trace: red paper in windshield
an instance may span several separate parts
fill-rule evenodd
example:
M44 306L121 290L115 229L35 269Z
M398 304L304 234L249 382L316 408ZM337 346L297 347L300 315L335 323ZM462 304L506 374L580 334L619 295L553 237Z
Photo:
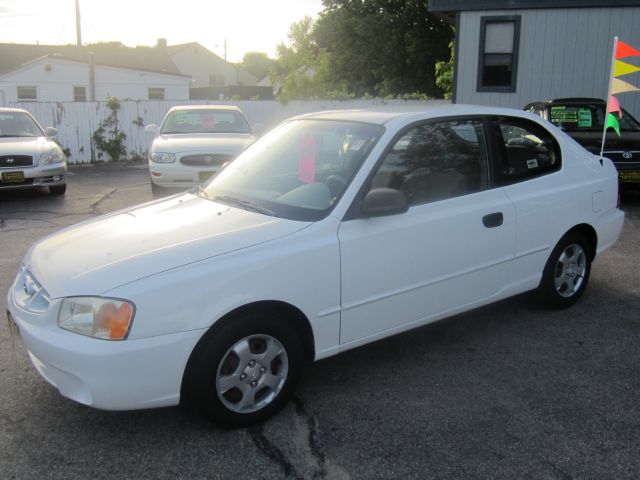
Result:
M205 129L213 129L214 127L214 119L213 115L204 115L202 121L202 127Z
M306 136L301 139L300 144L299 171L299 180L305 183L315 183L315 173L316 169L315 166L316 162L317 142L313 136Z

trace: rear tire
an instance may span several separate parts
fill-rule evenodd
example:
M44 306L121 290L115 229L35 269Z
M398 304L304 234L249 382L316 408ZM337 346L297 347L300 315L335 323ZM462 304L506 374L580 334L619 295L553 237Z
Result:
M60 195L64 195L66 192L67 185L65 184L63 185L53 186L49 186L49 191L51 195L60 196Z
M566 235L561 239L552 252L545 266L540 286L538 290L544 302L548 305L555 308L566 308L572 305L582 296L588 284L593 256L591 243L582 235L575 232Z
M213 327L202 337L192 354L187 366L182 392L184 399L215 423L227 427L243 427L265 420L281 409L291 396L298 380L304 356L301 342L296 332L284 319L260 316L255 314L245 314Z

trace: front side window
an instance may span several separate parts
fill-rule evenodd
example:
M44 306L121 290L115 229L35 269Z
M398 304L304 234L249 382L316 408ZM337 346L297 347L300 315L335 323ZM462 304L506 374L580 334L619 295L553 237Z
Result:
M519 42L520 24L520 16L509 16L507 17L483 17L481 21L480 44L478 71L478 80L477 91L482 92L516 92L516 84Z
M412 128L399 138L387 154L372 179L371 188L392 188L402 191L408 198L410 205L416 205L464 195L487 189L489 185L489 165L482 121L473 119L431 122Z
M148 99L152 100L164 100L165 98L165 89L163 88L150 87L149 89L148 87Z
M542 127L525 119L502 118L497 120L499 128L499 146L502 153L502 174L505 183L509 184L530 179L559 170L561 162L560 148L554 137Z
M17 97L19 101L33 101L37 100L37 90L35 86L17 86Z

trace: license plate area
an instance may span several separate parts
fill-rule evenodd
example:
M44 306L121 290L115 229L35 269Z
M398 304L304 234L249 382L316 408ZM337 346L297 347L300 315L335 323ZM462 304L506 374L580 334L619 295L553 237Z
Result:
M25 179L24 172L20 171L16 171L12 172L2 172L0 179L2 183L22 183Z
M209 179L215 172L207 171L200 171L202 172L198 172L198 176L199 182L203 182Z
M640 171L620 171L619 174L619 181L622 183L640 183Z

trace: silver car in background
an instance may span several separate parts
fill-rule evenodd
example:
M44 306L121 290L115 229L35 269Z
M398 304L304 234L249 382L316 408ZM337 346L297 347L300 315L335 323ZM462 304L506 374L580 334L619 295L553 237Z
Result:
M67 168L65 155L57 143L51 138L57 134L57 129L50 127L43 129L33 116L27 110L15 108L0 108L0 190L48 187L51 194L56 195L63 195L66 191L66 174Z
M149 125L145 128L146 132L157 134L152 143L149 153L149 165L152 191L160 192L165 188L190 188L203 182L219 171L224 165L232 160L256 140L251 128L242 111L237 106L197 105L172 107L167 113L160 127L154 124Z

